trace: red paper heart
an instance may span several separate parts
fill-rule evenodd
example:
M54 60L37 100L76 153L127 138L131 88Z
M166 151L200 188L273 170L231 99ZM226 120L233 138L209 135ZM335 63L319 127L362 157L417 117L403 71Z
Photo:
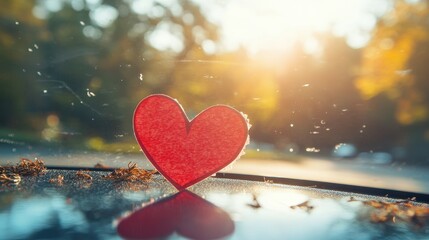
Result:
M193 239L219 239L234 233L234 223L226 212L198 196L187 191L183 191L173 196L142 208L119 221L117 229L120 236L127 239L157 239L166 238L175 232L185 237Z
M136 138L147 157L162 175L172 183L179 190L186 188L206 178L220 170L236 159L242 151L248 138L248 123L243 114L230 107L221 105L212 106L199 114L190 122L179 103L175 100L165 95L151 95L141 101L136 108L134 115L134 130Z

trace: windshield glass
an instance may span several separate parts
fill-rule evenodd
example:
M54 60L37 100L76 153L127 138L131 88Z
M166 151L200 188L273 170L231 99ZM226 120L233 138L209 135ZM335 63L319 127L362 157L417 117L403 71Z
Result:
M47 165L86 167L101 166L122 167L133 161L143 168L152 168L134 137L132 120L135 107L142 98L154 93L166 94L180 101L190 120L205 108L218 104L229 105L248 115L251 124L250 141L242 158L222 171L228 172L332 182L428 193L429 163L429 67L429 7L427 1L411 0L288 1L280 0L258 1L125 0L121 1L86 0L5 0L0 2L0 159L2 164L18 162L21 158L43 159Z

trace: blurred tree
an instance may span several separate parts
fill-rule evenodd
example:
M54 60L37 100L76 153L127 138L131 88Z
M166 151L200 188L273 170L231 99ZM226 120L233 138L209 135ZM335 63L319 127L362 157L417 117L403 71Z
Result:
M269 131L279 146L297 145L302 149L315 147L327 153L338 143L351 142L358 144L362 135L359 131L364 122L364 116L362 107L363 103L353 85L354 69L359 63L360 51L351 48L346 44L345 39L336 37L326 33L316 36L323 50L320 54L310 54L305 52L303 44L299 43L295 47L289 60L285 62L279 77L279 99L278 108Z
M427 1L422 1L415 3L410 3L402 0L396 2L394 9L380 20L370 42L363 53L362 71L361 75L356 81L356 85L364 98L369 99L381 94L394 102L396 106L396 111L395 115L398 122L405 125L408 125L427 120L428 116L428 106L429 102L426 96L429 94L429 88L423 88L428 85L422 75L421 68L417 73L415 68L427 61L428 56L423 49L426 48L429 41L428 34L429 26L428 22L429 16Z
M420 1L414 2L397 0L391 12L382 17L379 21L370 42L363 52L361 76L355 82L363 98L372 101L372 116L377 117L386 125L391 125L391 131L400 134L396 139L397 144L403 145L405 140L410 154L410 158L416 161L429 160L425 157L429 154L429 86L428 82L429 70L426 65L429 60L429 10L428 1ZM393 111L385 111L393 108ZM395 123L394 119L400 126Z
M397 131L398 123L415 128L413 135L417 142L424 142L424 133L417 133L427 128L429 85L426 79L429 69L424 65L429 59L427 1L412 3L399 1L392 12L381 19L374 32L374 37L364 50L362 62L362 73L356 81L356 66L360 65L361 50L349 48L344 39L326 33L313 35L323 50L319 53L308 53L303 43L298 43L288 56L279 57L274 64L268 64L261 58L249 56L244 48L222 53L219 47L218 26L210 21L198 4L191 0L157 1L45 1L5 0L0 3L1 22L0 41L0 114L0 122L4 128L30 128L40 133L47 126L48 115L54 120L57 116L61 124L56 129L62 133L79 133L60 137L80 142L82 138L95 137L118 141L133 141L132 122L133 109L139 100L151 93L166 93L181 101L191 117L212 104L229 104L248 114L252 125L251 136L253 140L272 143L285 151L289 145L298 145L301 149L316 147L327 153L338 143L349 142L371 151L395 145L409 131L403 128Z
M27 86L33 81L35 72L28 67L33 61L38 62L40 58L34 53L36 51L34 38L44 38L46 33L42 31L44 23L33 16L32 9L35 1L22 1L6 0L0 2L0 84L0 125L21 128L28 127L29 121L27 121L25 111L29 110L28 103L32 101L31 91Z
M198 5L189 0L179 0L166 3L155 1L149 3L126 1L41 1L7 0L0 3L2 16L0 36L0 55L2 70L0 78L0 102L2 111L0 120L3 127L14 128L28 127L37 131L42 130L47 116L52 113L58 115L62 125L67 131L80 133L84 136L99 136L110 139L125 135L132 137L131 121L134 107L140 99L150 93L165 93L170 83L172 74L178 66L178 62L187 57L188 52L201 47L205 40L217 41L217 28L205 18ZM178 39L179 48L160 46L159 42L171 42Z

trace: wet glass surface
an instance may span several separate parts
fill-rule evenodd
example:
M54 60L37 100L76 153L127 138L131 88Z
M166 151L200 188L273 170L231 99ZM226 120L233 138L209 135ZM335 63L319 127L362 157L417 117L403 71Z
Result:
M203 239L220 238L237 239L427 239L429 230L426 225L400 218L400 214L394 219L376 223L373 218L375 207L370 207L365 202L393 202L397 200L386 198L379 198L363 195L295 186L227 179L210 178L190 188L190 192L178 192L158 174L150 183L144 184L117 183L103 178L108 172L91 171L92 181L80 180L76 178L76 171L68 170L49 170L45 175L37 177L24 177L21 183L15 186L3 184L0 193L0 230L3 239L77 239L163 238L174 239L198 238ZM65 176L63 183L51 182L59 175ZM415 203L417 207L426 205Z

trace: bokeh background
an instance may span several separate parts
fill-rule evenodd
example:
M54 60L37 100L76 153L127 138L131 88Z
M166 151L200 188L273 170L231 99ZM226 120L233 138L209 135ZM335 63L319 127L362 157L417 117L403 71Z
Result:
M299 1L293 0L246 1L136 0L111 1L103 0L2 0L0 4L0 152L17 154L43 149L59 152L69 150L127 153L140 152L132 132L132 114L137 103L150 93L164 93L178 99L191 117L213 104L228 104L249 115L252 126L247 158L292 160L299 156L362 159L372 162L397 166L428 166L429 160L429 1L421 0L351 0Z

